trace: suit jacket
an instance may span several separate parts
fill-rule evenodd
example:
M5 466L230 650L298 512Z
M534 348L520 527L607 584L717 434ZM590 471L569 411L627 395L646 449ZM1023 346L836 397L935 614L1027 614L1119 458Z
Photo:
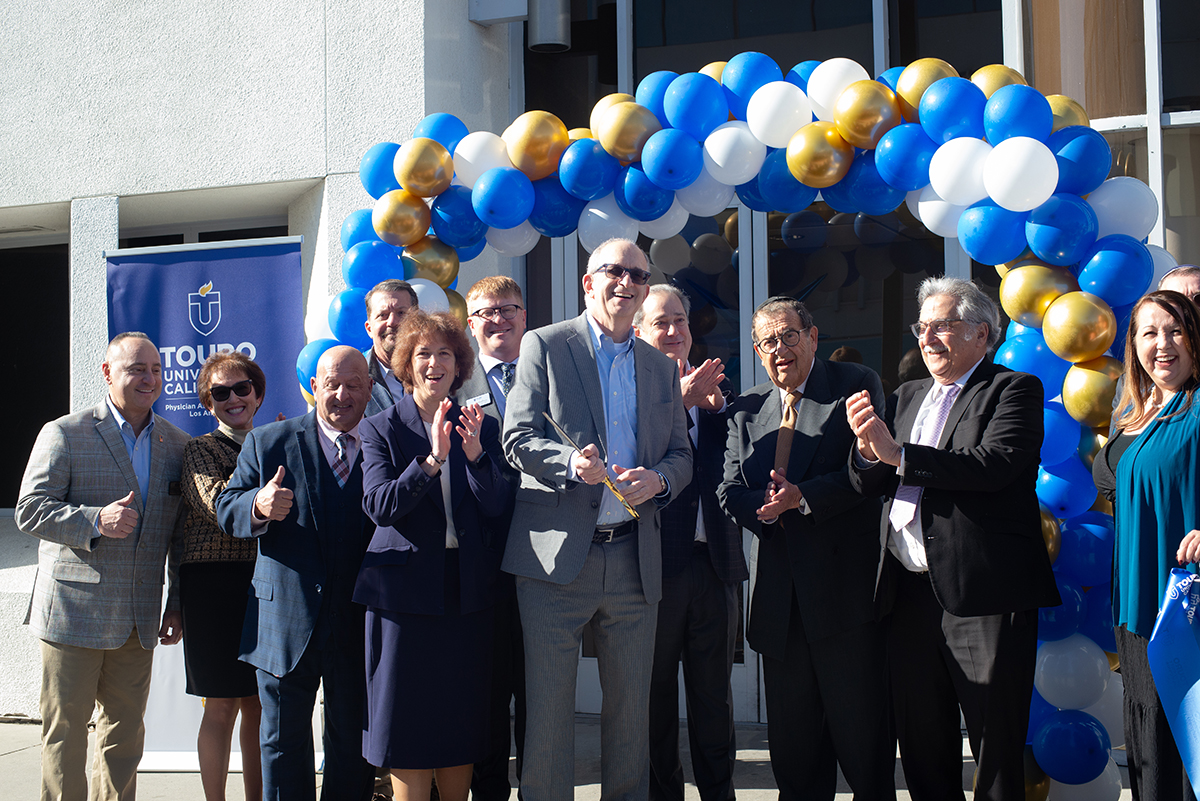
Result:
M582 448L593 442L607 461L603 397L586 313L576 318L528 332L522 340L515 384L507 399L503 441L506 458L522 473L502 569L515 575L566 584L577 578L588 555L603 493L610 491L602 484L592 485L569 480L569 459L572 451L542 415L547 411ZM637 392L637 465L662 472L669 485L671 500L690 481L693 469L676 363L634 336L634 355ZM646 602L655 604L661 597L661 556L657 502L650 500L638 507L639 570Z
M364 417L375 415L389 408L395 401L386 383L382 369L372 347L362 352L367 361L369 375L373 381L370 399L364 412Z
M909 440L921 403L932 385L932 378L904 383L897 392L896 419L887 421L897 440L905 444L905 483L924 487L920 508L932 589L944 609L957 616L982 616L1026 610L1061 604L1041 532L1039 507L1035 491L1043 431L1043 390L1037 377L1009 370L984 359L973 372L950 411L937 447L912 445ZM870 497L886 497L880 527L881 541L886 548L891 500L901 480L896 468L882 462L861 469L852 456L850 476L856 488ZM883 612L889 611L895 591L891 569L882 571L876 593Z
M879 501L864 498L852 487L847 470L847 456L856 441L847 421L845 406L847 397L866 388L877 410L883 407L882 385L876 373L859 364L830 362L815 360L797 411L797 422L787 470L788 479L797 485L809 505L810 515L791 509L766 526L757 520L756 511L762 504L774 461L782 410L779 388L767 381L740 395L731 410L724 477L718 493L725 512L760 538L757 571L747 637L756 651L783 661L785 656L792 598L796 599L808 641L815 641L876 619L872 597L880 551L878 537Z
M291 672L305 651L323 616L337 615L342 624L362 626L362 609L351 602L352 588L374 528L361 510L361 494L353 491L361 480L361 452L342 496L321 448L315 412L251 430L240 452L238 464L225 490L216 499L217 516L223 530L241 539L258 536L259 549L242 638L241 659L278 677ZM294 504L282 521L272 521L256 533L251 527L255 494L273 477L281 464L285 469L283 485L294 492Z
M702 409L697 414L696 445L693 449L693 479L660 514L660 525L662 548L663 578L677 576L690 564L698 515L702 509L709 557L717 576L725 583L739 583L749 577L742 545L741 528L725 515L718 502L717 491L723 477L728 411L712 414ZM727 397L731 391L726 381L722 387Z
M427 476L420 464L432 450L413 396L406 393L389 409L361 423L363 455L363 509L377 526L358 576L353 600L370 607L414 614L439 615L444 613L444 592L446 516L440 475ZM474 612L494 604L501 590L497 582L507 529L496 521L509 510L514 489L502 476L498 423L485 416L480 436L484 451L477 466L469 464L457 432L452 432L450 457L442 469L450 471L452 511L459 545L462 613ZM453 406L449 419L458 420L459 406Z
M123 645L135 625L143 648L154 648L161 622L164 560L169 572L168 609L179 610L175 572L182 554L184 507L180 490L183 447L190 437L155 414L148 495L144 500L115 417L106 402L45 424L37 438L23 478L14 519L21 530L42 540L29 617L34 635L46 641L108 650ZM124 539L101 537L94 527L102 508L133 491L139 517L134 531Z

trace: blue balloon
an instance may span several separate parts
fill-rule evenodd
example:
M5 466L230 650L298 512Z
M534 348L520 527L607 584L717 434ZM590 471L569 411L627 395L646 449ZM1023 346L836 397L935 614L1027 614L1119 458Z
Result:
M1006 339L996 351L995 362L1016 371L1029 373L1037 377L1043 383L1044 397L1053 398L1060 394L1062 385L1071 364L1055 354L1049 349L1040 330L1030 328L1026 333Z
M361 184L371 197L377 199L387 192L401 188L393 169L394 157L400 148L398 144L387 142L372 145L360 160L359 176Z
M371 209L361 209L350 213L343 222L340 232L340 242L344 253L355 245L364 241L380 241L378 236L373 227Z
M666 70L659 70L643 78L636 89L635 102L653 112L658 119L661 125L665 127L669 125L663 106L663 101L667 90L670 84L675 78L679 77L678 73Z
M803 91L807 93L807 87L808 81L812 73L822 62L819 60L806 60L795 65L785 76L785 80L797 86Z
M1039 468L1036 490L1039 501L1059 519L1067 519L1084 513L1092 506L1096 499L1097 495L1091 472L1077 457L1073 456L1058 464Z
M1111 580L1112 575L1115 526L1111 516L1098 512L1087 512L1066 520L1061 527L1061 549L1054 566L1055 570L1074 579L1082 586L1094 586Z
M963 248L974 260L986 265L1002 264L1018 257L1026 248L1025 223L1030 213L1010 211L999 205L988 197L969 206L958 219L958 237Z
M1029 720L1027 731L1026 744L1031 744L1036 734L1045 722L1057 709L1043 698L1034 687L1031 697Z
M435 140L444 146L448 152L452 155L459 141L467 135L469 131L466 125L458 118L451 114L438 112L427 116L417 125L412 134L412 138L427 138Z
M1006 328L1004 340L1009 340L1033 331L1040 334L1040 330L1029 326L1025 326L1015 321L1010 321Z
M928 135L920 124L906 123L889 130L884 134L875 150L875 163L880 176L890 185L905 192L922 188L929 184L929 168L932 157L938 146Z
M1097 778L1102 774L1110 759L1111 743L1104 726L1094 717L1079 710L1061 710L1051 714L1036 735L1032 745L1035 759L1044 772L1053 779L1064 784L1084 784Z
M478 257L483 251L487 245L486 238L479 240L476 244L468 247L460 248L456 248L456 250L460 264ZM455 282L458 282L456 277Z
M1062 404L1057 402L1048 402L1043 410L1044 434L1041 450L1041 461L1043 465L1052 465L1060 463L1075 455L1078 448L1081 432L1081 424L1068 414Z
M849 198L856 211L875 216L882 216L895 210L905 199L905 192L895 188L883 180L876 166L876 157L874 151L868 150L857 155L843 180L849 193Z
M701 144L690 135L678 129L665 128L650 135L642 150L641 163L648 178L662 189L674 191L690 186L699 176L703 168L703 149Z
M1041 92L1031 87L1018 84L1010 84L997 89L986 102L983 114L984 131L989 142L994 145L1012 137L1026 137L1045 142L1050 135L1053 125L1053 115L1049 102Z
M1081 290L1097 295L1111 306L1121 306L1135 303L1149 287L1154 273L1153 258L1145 245L1129 236L1121 233L1099 238L1081 259L1078 277Z
M738 119L745 120L748 102L756 91L767 83L784 80L782 71L773 59L762 53L750 51L736 55L728 61L723 69L721 81L730 110Z
M1107 140L1099 131L1087 126L1067 126L1053 133L1046 141L1047 146L1055 156L1059 169L1059 180L1054 192L1086 195L1098 188L1107 178L1111 168L1112 152Z
M342 291L331 299L328 311L328 321L332 332L341 344L349 345L359 350L364 350L372 346L372 342L365 329L367 317L365 302L366 289L351 288Z
M790 214L804 210L815 201L819 191L796 180L787 165L786 150L781 148L773 151L768 154L758 176L758 186L762 197L773 210Z
M983 113L987 100L982 90L970 81L960 77L946 77L936 81L927 88L921 98L918 109L920 124L934 142L941 144L960 137L984 138Z
M367 241L354 245L344 256L342 266L343 278L349 287L369 290L380 282L389 278L397 278L403 276L403 268L398 253L392 246L380 241Z
M860 211L853 198L849 172L846 176L836 183L820 190L820 196L823 201L837 212L846 213L856 213Z
M1095 243L1098 230L1098 221L1094 211L1087 202L1074 195L1058 193L1032 211L1026 223L1026 238L1031 251L1039 258L1048 263L1058 266L1067 266L1077 263Z
M1134 304L1111 307L1116 319L1116 328L1117 334L1110 351L1118 361L1123 361L1126 348L1126 337L1132 314Z
M322 354L330 348L340 344L338 340L329 338L324 338L311 341L303 347L298 355L296 363L296 371L298 382L305 392L311 393L311 380L315 377L317 365Z
M1059 606L1040 608L1038 615L1038 638L1045 642L1061 640L1078 632L1086 617L1086 598L1080 586L1070 579L1056 572L1054 576L1062 602Z
M486 171L477 179L471 191L473 207L478 218L490 227L510 230L524 222L532 211L535 199L532 183L525 174L513 167L497 167Z
M580 216L588 202L571 195L563 188L557 174L539 180L533 183L535 199L533 209L529 216L529 222L537 231L545 236L556 237L566 236L577 229Z
M461 185L452 185L434 199L431 209L431 220L433 232L439 240L455 248L464 248L473 246L486 237L487 224L480 220L474 209L472 202L472 189Z
M632 218L641 222L645 222L657 219L669 210L674 200L674 192L657 187L646 175L641 164L636 162L623 168L614 190L614 198L621 211Z
M1080 628L1080 633L1090 638L1105 651L1111 653L1116 652L1116 647L1114 630L1115 626L1112 605L1111 582L1090 586L1086 594L1087 602L1087 612L1084 622Z
M736 187L736 194L743 204L753 211L768 212L775 211L761 193L758 175L747 182Z
M723 87L715 79L700 73L685 73L671 82L664 97L663 106L670 125L687 133L697 140L702 141L720 125L728 121L729 108Z
M828 238L828 228L824 219L814 211L802 211L789 215L781 225L781 237L788 248L803 253L813 253L821 249L825 244Z
M899 78L905 68L904 66L896 66L882 72L876 80L885 85L894 92L896 91Z
M599 141L595 139L580 139L568 146L560 160L558 174L564 189L569 193L585 202L600 199L612 192L621 169L620 161L606 152Z
M690 244L694 243L702 234L709 233L720 235L722 233L720 225L714 217L701 217L694 215L689 215L688 220L684 227L679 234L684 240Z

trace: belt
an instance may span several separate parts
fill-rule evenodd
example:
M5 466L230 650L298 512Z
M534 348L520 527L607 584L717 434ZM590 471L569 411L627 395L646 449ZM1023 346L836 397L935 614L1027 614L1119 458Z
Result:
M610 527L597 527L594 531L592 539L592 543L608 543L618 538L626 535L635 531L637 524L635 520L630 520L618 525Z

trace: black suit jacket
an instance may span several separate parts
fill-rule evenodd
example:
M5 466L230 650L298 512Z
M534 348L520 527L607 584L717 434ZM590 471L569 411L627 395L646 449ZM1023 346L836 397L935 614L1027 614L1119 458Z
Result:
M809 641L815 641L875 619L872 594L880 555L878 535L879 501L862 497L850 484L846 458L856 440L846 419L846 397L866 388L878 410L884 408L881 380L872 370L857 364L815 360L803 397L797 408L798 418L788 465L788 477L800 488L812 512L807 515L793 509L768 526L757 521L756 510L762 506L773 463L783 409L778 388L769 382L752 388L738 398L730 410L724 477L718 493L722 507L738 523L760 537L755 586L747 637L754 650L773 658L784 660L793 594Z
M920 509L932 587L943 608L956 616L981 616L1026 610L1061 604L1041 532L1039 507L1035 491L1043 432L1043 389L1037 377L1008 370L985 359L973 372L950 411L937 448L907 444L921 404L934 379L906 382L897 392L895 419L887 421L897 440L905 444L906 483L924 486ZM880 527L881 540L886 546L891 500L900 481L896 468L881 462L862 469L852 457L850 476L858 490L871 497L886 496ZM882 572L877 590L882 613L890 610L894 593L893 570L904 569L889 559L890 568Z

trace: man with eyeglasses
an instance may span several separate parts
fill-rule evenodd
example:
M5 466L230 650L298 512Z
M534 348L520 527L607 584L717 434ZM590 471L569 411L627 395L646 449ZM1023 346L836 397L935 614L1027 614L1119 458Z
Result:
M770 380L739 395L730 410L724 477L717 494L726 513L758 538L757 572L747 633L748 642L762 657L771 763L781 801L835 798L838 763L857 800L894 799L894 750L888 726L886 652L871 597L881 548L877 537L880 502L863 498L851 485L846 464L856 440L846 420L845 399L858 393L867 405L883 408L883 387L877 374L860 364L816 359L818 331L805 304L791 297L773 297L762 303L751 318L755 349Z
M365 296L367 315L365 328L372 341L372 347L363 352L373 384L370 398L363 416L370 416L389 408L404 392L403 386L393 373L391 366L391 356L396 344L395 337L407 310L418 307L418 295L409 283L397 279L387 279L373 287Z
M604 703L601 715L602 764L601 794L604 799L647 800L649 783L648 706L656 620L662 580L658 511L691 480L691 458L677 364L632 334L633 317L647 296L648 260L634 242L614 238L595 248L582 281L587 310L577 318L528 332L522 340L515 384L508 397L503 438L507 459L522 473L502 569L515 575L520 618L525 637L527 726L521 791L525 801L561 801L573 796L575 686L582 631L590 627L595 638ZM603 482L607 477L636 513L636 518ZM558 434L545 413L566 432Z
M930 278L919 288L920 318L913 328L932 378L908 382L898 390L894 421L881 419L870 399L861 393L848 399L846 415L859 440L849 467L853 485L868 498L885 498L879 531L886 552L874 596L887 625L893 713L907 786L914 801L963 799L960 707L977 767L975 799L1018 801L1025 798L1023 758L1036 655L1038 607L1061 604L1043 540L1035 488L1043 433L1043 390L1038 378L993 364L987 357L999 338L999 315L994 303L973 283L958 278Z

